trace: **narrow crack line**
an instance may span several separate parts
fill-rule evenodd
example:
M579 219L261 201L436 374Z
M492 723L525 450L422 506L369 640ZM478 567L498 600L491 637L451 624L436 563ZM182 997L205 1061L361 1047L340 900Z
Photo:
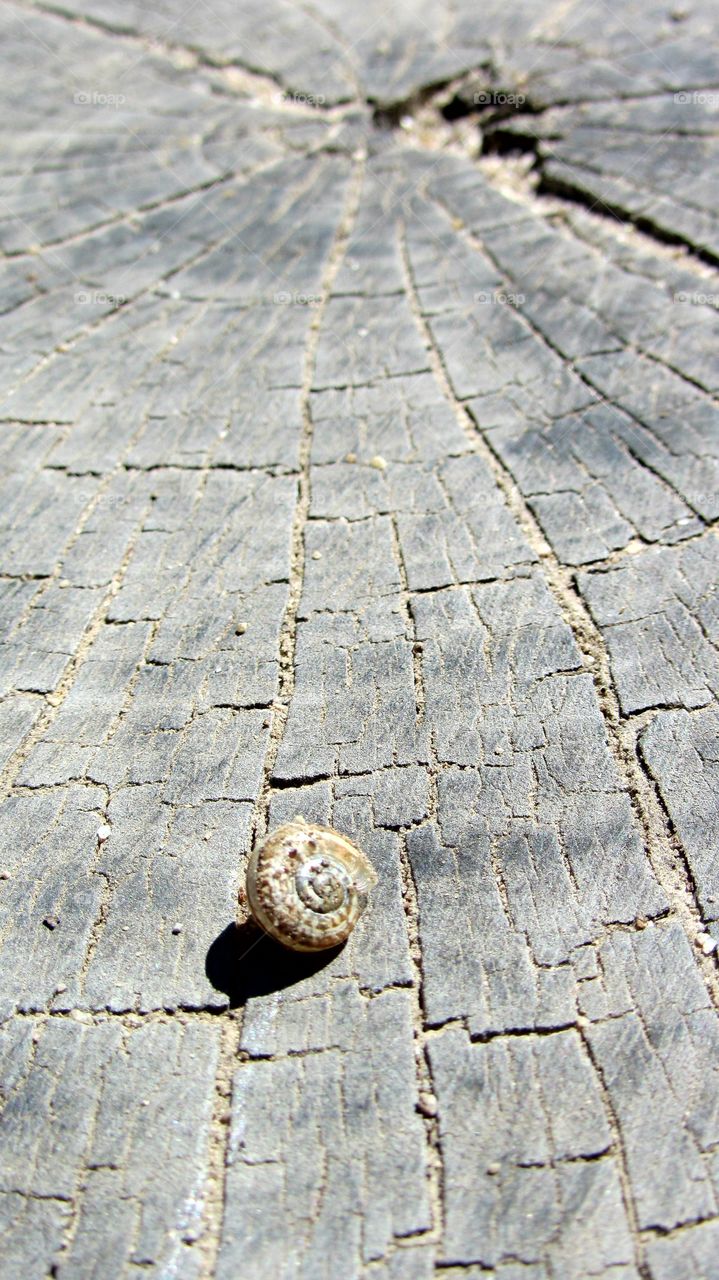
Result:
M5 799L13 787L23 765L35 747L42 739L55 720L92 648L96 639L106 623L106 618L111 604L120 589L132 558L149 502L149 497L127 541L122 558L75 651L50 697L46 699L46 708L9 759L0 777L0 801Z
M682 705L675 708L665 707L651 708L633 720L625 720L620 727L627 744L627 749L636 761L637 770L642 776L645 788L646 805L654 810L655 822L665 828L670 846L682 868L682 880L688 884L688 889L684 889L684 893L690 893L692 903L699 901L699 889L687 857L677 828L662 795L658 781L644 755L642 740L647 729L659 713L674 709L685 712L686 708ZM719 982L714 961L716 957L707 956L703 962L706 977L719 1005ZM695 943L698 931L703 933L705 922L700 912L692 936ZM680 884L676 892L681 892L684 885ZM703 711L708 707L700 707L696 711ZM702 958L697 957L698 962L702 965ZM713 922L708 920L707 925Z
M701 395L705 396L716 405L718 399L716 385L709 385L688 373L678 365L673 363L665 356L637 342L636 350L648 360L677 377L693 389L699 391ZM708 313L699 312L702 316ZM631 349L628 343L626 349Z
M25 1089L35 1069L41 1039L47 1024L47 1017L43 1014L36 1019L31 1036L29 1050L22 1068L12 1084L4 1079L0 1088L0 1116L5 1111L12 1100L20 1096Z
M215 239L211 239L182 261L172 266L163 274L123 298L122 302L62 339L51 349L40 355L35 366L23 372L18 381L8 386L4 401L35 378L56 356L93 335L111 320L115 320L125 328L131 340L148 353L148 367L161 360L172 344L169 337L163 347L153 350L143 342L142 331L128 322L137 303L156 297L161 301L160 287L169 283L174 277L194 268L233 240L238 241L254 258L258 256L245 245L238 229L234 229L220 217L212 207L203 203L203 191L199 188L194 194L205 211L209 212L222 229ZM264 176L286 164L286 157L274 157L245 173L232 173L211 183L212 188L228 183L236 183L241 190L257 176ZM197 303L198 309L176 331L175 337L180 338L203 318L205 313L216 301L221 291L219 287L211 297L185 300ZM60 267L79 285L85 286L85 281L60 261ZM188 213L180 215L158 240L166 239ZM319 158L325 149L320 146L307 150L307 157ZM146 246L126 269L136 266L147 254ZM51 255L58 251L49 245L44 251ZM5 416L0 421L15 423L17 419ZM284 278L273 273L280 285ZM181 198L191 201L193 193ZM239 313L249 308L238 308ZM69 421L60 425L71 426ZM216 379L206 391L216 384Z
M334 41L344 57L344 63L339 59L342 69L346 72L354 87L356 101L361 102L364 98L364 94L357 65L352 55L354 44L348 44L340 27L326 14L319 8L308 0L301 2L297 0L288 0L291 6L316 23ZM370 25L363 38L366 38L373 29Z
M584 669L592 678L598 705L603 718L606 737L618 775L628 796L643 839L645 852L655 877L692 944L704 927L700 907L685 852L671 841L664 821L657 812L657 803L634 747L623 734L619 702L604 641L578 588L575 572L563 566L547 541L540 526L513 477L491 442L453 392L441 353L422 310L412 271L404 224L399 222L400 253L405 275L409 302L427 350L435 378L478 454L485 462L528 544L538 555L541 572L564 620L570 628L583 659ZM719 1004L719 983L715 966L709 957L697 955L696 959L708 990L715 1003ZM677 876L677 857L680 861L681 875Z
M286 726L290 703L295 689L295 665L298 613L304 578L306 553L304 537L310 509L310 465L314 428L310 408L310 398L322 324L334 281L340 269L357 215L364 174L365 152L357 153L348 185L345 204L333 245L329 253L321 284L322 301L313 314L308 337L300 399L303 426L299 450L299 469L297 485L297 499L292 527L290 572L287 603L280 629L279 644L279 688L272 705L269 740L263 770L263 778L253 820L252 839L257 841L266 831L272 788L272 775Z
M222 72L228 69L238 69L248 80L247 88L252 88L258 96L272 95L273 100L277 102L277 89L286 95L292 88L279 74L235 56L228 59L213 56L200 45L160 37L90 14L74 12L64 5L40 0L28 6L14 1L25 13L37 13L101 35L124 41L134 48L142 47L139 62L147 58L161 56L174 65L178 54L189 55L204 72ZM326 105L313 100L307 104L315 113L331 111L334 104ZM178 20L169 24L168 32L180 24ZM293 104L291 98L284 103L290 109ZM305 17L313 16L306 12ZM309 115L305 109L302 114Z
M607 328L616 341L618 350L625 351L633 349L646 359L654 362L712 401L716 400L715 388L706 385L660 354L639 343L633 348L622 333L612 329L609 317L584 303L600 323ZM578 368L574 359L555 345L547 335L529 316L526 311L517 308L517 314L523 319L537 339L546 344L581 381L600 398L601 403L613 403L582 369ZM513 283L517 283L507 270L483 241L466 226L463 230L466 241L477 251L483 254L503 277ZM562 225L593 252L594 256L599 257L598 247L575 233L564 217ZM650 428L621 404L622 411L628 419L651 433ZM434 197L426 196L440 206L447 217L453 218L453 213L440 196ZM683 494L679 493L668 479L657 472L653 472L692 509ZM624 262L614 260L613 265L616 271L630 273ZM593 215L593 206L583 206L587 214ZM485 173L488 184L502 191ZM551 194L537 189L535 197ZM640 463L650 469L648 464L637 458ZM597 407L591 404L585 413ZM534 217L540 216L534 208ZM695 268L698 264L692 261L691 265ZM532 208L533 200L527 208ZM542 221L552 221L545 217ZM555 218L558 211L553 210Z
M196 195L205 194L234 180L244 180L246 176L252 178L271 165L266 162L244 174L241 170L228 170L159 199L139 204L129 212L119 212L114 216L87 226L66 236L43 241L31 249L5 250L2 254L3 261L19 263L24 257L36 262L46 251L57 250L82 243L92 236L100 235L106 231L121 226L133 227L139 217L171 208L175 205ZM41 296L46 297L52 290L45 290L26 299L23 306L35 301Z
M641 536L631 539L626 544L598 560L586 560L576 566L576 572L584 571L596 574L608 573L625 561L630 561L641 551L667 549L675 547L682 549L697 542L706 541L711 537L716 537L719 532L719 520L714 519L695 532L674 542L650 541Z
M643 1280L652 1280L646 1261L632 1189L627 1157L620 1125L606 1082L603 1070L593 1050L593 1046L584 1026L580 1023L578 1030L586 1053L594 1071L609 1127L612 1134L621 1194L633 1246L637 1271Z
M266 831L272 789L271 777L286 726L289 705L295 688L295 664L297 616L304 578L305 560L304 533L310 506L310 464L313 430L309 401L322 323L333 284L342 263L358 211L364 173L365 152L358 152L348 180L343 211L326 261L321 284L322 302L313 315L308 334L301 394L303 426L299 452L300 463L297 487L297 499L292 529L291 558L287 603L280 630L278 692L272 704L268 742L260 787L251 825L251 847ZM203 1280L210 1280L214 1274L223 1230L225 1206L225 1183L230 1137L228 1106L233 1072L238 1056L241 1020L234 1015L222 1042L215 1091L215 1113L210 1150L209 1188L203 1225L204 1255Z
M653 476L673 495L678 498L687 510L707 528L706 518L697 506L657 466L648 461L647 457L642 457L637 448L630 440L618 433L618 437L622 447L630 458L649 474ZM629 419L629 430L637 434L636 427L630 426L634 422L641 432L645 432L656 448L657 438L651 426L635 415L628 412L622 404L617 402L617 406ZM610 400L605 403L615 403Z
M267 463L258 465L219 461L211 461L208 465L198 461L197 463L153 463L144 465L137 463L126 462L122 465L127 473L152 474L156 472L184 474L206 470L228 471L240 474L256 475L262 473L270 478L297 475L297 468L281 463ZM72 472L74 475L87 473ZM0 580L5 575L0 574Z
M640 1230L639 1234L641 1239L648 1243L660 1239L664 1240L681 1238L688 1233L691 1235L693 1228L705 1224L719 1224L719 1217L715 1214L710 1213L703 1216L690 1217L686 1220L669 1229L657 1226L648 1226Z
M423 724L425 716L426 697L423 680L422 657L422 645L417 634L416 623L411 607L407 571L398 528L396 513L390 513L389 520L394 556L397 564L401 587L401 605L407 628L412 640L412 660L415 697L415 719L417 725Z
M88 876L98 876L102 882L97 914L89 933L84 955L78 970L78 989L83 993L92 961L105 928L111 906L113 893L117 886L110 872L97 864L105 850L106 834L101 840L98 832L96 852L87 869ZM103 745L111 742L132 701L141 670L146 665L148 652L156 639L159 623L153 622L149 624L142 654L127 684L123 701L104 736ZM103 826L112 827L109 811L111 797L110 788L103 784L99 784L105 793L105 802L100 817Z
M102 843L98 841L96 855L88 869L88 876L94 875L100 878L102 884L97 913L90 930L86 948L78 975L78 981L79 989L83 992L91 963L106 924L112 900L114 886L110 874L97 866L97 860L103 849ZM101 815L102 822L107 823L107 813L103 811Z
M498 895L508 931L510 935L516 928L515 920L513 915L500 855L497 847L503 837L492 834L489 840L489 860L495 880Z
M577 1028L578 1024L577 1020L568 1019L567 1021L544 1025L539 1023L526 1027L519 1027L500 1030L475 1033L469 1032L469 1037L472 1044L486 1044L497 1040L530 1039L550 1037L558 1035L568 1030ZM437 1028L441 1032L446 1028Z
M224 1017L218 1049L218 1063L214 1089L208 1146L204 1200L198 1239L198 1247L202 1260L200 1280L212 1280L215 1274L224 1218L234 1074L237 1065L242 1023L242 1015L240 1010L228 1012Z
M2 575L7 580L38 582L38 588L15 619L10 629L5 635L6 642L23 630L32 617L35 609L42 606L41 602L53 585L60 579L64 562L80 537L88 522L110 487L112 477L108 476L103 479L88 500L80 514L74 529L60 551L59 556L51 573L38 577L27 575ZM47 700L48 693L30 690L13 690L10 692L23 692Z
M100 328L114 320L124 327L130 339L145 351L148 357L147 368L155 362L160 363L170 341L168 337L165 346L155 350L150 349L143 340L140 329L132 327L127 318L132 312L134 305L156 294L159 286L166 284L175 275L196 265L222 243L222 236L208 245L204 245L194 254L133 294L103 313L91 322L81 325L78 329L63 337L49 350L41 354L33 367L23 372L19 380L8 387L5 396L5 401L17 391L29 384L58 356L96 334ZM0 421L13 424L24 420L5 416ZM69 271L74 281L83 287L85 282L73 272ZM57 424L64 427L70 427L74 424L69 420ZM194 315L185 323L185 330L195 321ZM65 271L70 270L61 262L61 268ZM28 423L28 425L47 425L44 423ZM48 248L49 253L55 253L56 249Z
M440 1142L436 1095L428 1052L427 1027L421 945L419 934L419 900L405 833L399 835L400 872L409 951L413 975L411 994L414 1029L414 1048L418 1097L418 1109L424 1123L427 1161L427 1188L432 1218L432 1230L423 1233L423 1239L439 1241L443 1235L445 1219L444 1201L445 1176Z
M96 16L72 11L67 5L44 3L40 0L35 0L29 5L14 0L17 7L29 15L39 14L49 18L68 23L75 28L85 29L101 35L130 42L133 46L142 45L142 58L160 55L171 61L178 52L191 55L208 68L216 69L224 64L212 61L192 45L181 42L172 42L135 30L128 26L102 19ZM176 24L172 23L170 29Z
M107 1081L107 1062L100 1062L100 1086L91 1102L89 1118L82 1151L77 1164L73 1190L69 1198L71 1209L69 1218L64 1227L61 1242L55 1252L51 1275L56 1275L69 1256L80 1224L82 1201L82 1194L85 1189L92 1153L96 1138L98 1121L102 1106L103 1096ZM50 1109L54 1119L52 1103Z
M613 406L625 416L629 431L638 429L654 440L654 434L650 426L620 403L609 398L584 370L579 369L575 364L524 311L518 311L518 315L536 339L552 353L598 399L576 413L577 425L581 425L588 415L607 405ZM623 435L619 434L622 446L638 465L651 474L697 518L705 524L705 517L675 485L672 481L644 459ZM484 255L498 272L512 283L516 283L490 249L471 232L466 232L467 243L476 251ZM657 357L642 351L644 356L670 371L711 400L715 398L707 389ZM594 483L601 483L601 478L592 477ZM621 348L626 351L628 347L624 343ZM440 205L447 214L445 206Z
M16 1195L25 1200L37 1201L43 1203L52 1203L67 1207L73 1205L73 1198L70 1193L43 1193L29 1189L25 1186L5 1186L0 1194L5 1195ZM93 1169L100 1168L106 1168L113 1169L117 1167L113 1165L103 1166L94 1164Z
M20 1007L11 1014L13 1020L45 1023L52 1020L77 1022L87 1026L96 1026L107 1022L120 1023L130 1031L148 1023L168 1023L176 1021L183 1026L193 1022L217 1023L218 1019L225 1020L228 1016L227 1002L223 1001L215 1006L178 1004L171 1006L159 1006L141 1010L131 1006L124 1009L114 1009L107 1007L96 1007L92 1008L75 1006L66 1008L30 1007Z

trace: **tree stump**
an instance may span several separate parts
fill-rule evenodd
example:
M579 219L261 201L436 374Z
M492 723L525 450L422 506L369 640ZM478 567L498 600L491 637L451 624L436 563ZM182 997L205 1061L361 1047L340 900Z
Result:
M3 1275L20 1280L151 1275L189 1280L425 1280L434 1274L514 1280L715 1280L719 1274L716 950L719 938L717 556L719 430L716 416L718 71L709 4L469 3L232 2L72 0L4 6L1 376L3 685L0 1015ZM298 815L338 827L367 851L380 877L370 908L341 952L297 957L235 919L248 851L267 830Z

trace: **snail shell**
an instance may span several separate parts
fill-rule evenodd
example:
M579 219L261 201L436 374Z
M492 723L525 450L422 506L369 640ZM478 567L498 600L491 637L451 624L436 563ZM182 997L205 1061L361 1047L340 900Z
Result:
M369 891L377 882L375 871L366 856L345 836L330 828L310 823L298 818L274 831L251 854L247 871L247 897L253 917L263 930L289 949L306 952L335 947L346 940L366 906Z

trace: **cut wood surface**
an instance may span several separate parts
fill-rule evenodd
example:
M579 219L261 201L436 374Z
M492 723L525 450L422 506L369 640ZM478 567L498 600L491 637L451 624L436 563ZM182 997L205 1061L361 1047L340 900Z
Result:
M719 67L709 1L474 0L194 0L62 0L0 9L4 138L0 163L0 600L2 604L0 942L0 1271L9 1280L158 1276L158 1280L418 1280L495 1275L501 1280L713 1280L719 1278L719 982L719 693L717 324ZM367 851L380 877L368 911L340 954L308 960L233 922L249 849L268 829L299 814L344 830Z

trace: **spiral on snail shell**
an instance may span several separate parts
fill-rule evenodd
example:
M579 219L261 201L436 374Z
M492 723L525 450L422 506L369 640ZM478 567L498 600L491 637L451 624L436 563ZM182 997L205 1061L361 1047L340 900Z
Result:
M250 855L246 876L247 898L253 917L263 930L289 949L306 952L335 947L346 940L366 906L369 892L378 879L366 856L345 836L331 828L309 823L299 818L274 830Z

